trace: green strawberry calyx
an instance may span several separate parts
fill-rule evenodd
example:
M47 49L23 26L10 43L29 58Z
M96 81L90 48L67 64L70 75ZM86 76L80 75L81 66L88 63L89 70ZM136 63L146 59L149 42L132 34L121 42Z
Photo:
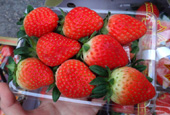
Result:
M61 15L58 15L59 21L58 20L58 25L56 29L56 32L62 35L64 35L63 30L64 23L66 14L61 8L59 8L61 13Z
M76 56L77 60L80 56L83 61L82 54L83 52L87 52L90 48L90 45L86 43L89 41L95 36L99 33L96 31L94 31L89 38L88 36L86 37L81 38L80 37L79 42L82 43L82 47L79 51Z
M8 64L6 66L8 69L8 77L9 75L8 79L8 83L13 80L13 83L17 86L18 86L16 78L16 73L17 65L12 57L10 56L8 59Z
M55 81L53 84L49 85L48 90L47 88L46 93L50 91L52 88L52 98L54 102L58 102L57 101L59 98L61 94L61 93L57 87L55 83Z
M136 40L132 42L131 47L132 49L130 53L133 53L134 55L134 56L130 61L130 63L126 66L132 67L136 69L141 72L142 72L147 68L146 65L141 64L141 62L146 61L143 59L137 59L136 57L139 51L139 48L138 43L139 45L139 40Z
M108 34L108 31L106 27L107 27L108 21L111 14L111 12L108 12L107 16L105 17L103 21L104 21L104 24L100 31L100 34Z
M17 37L19 38L25 36L26 34L23 24L25 18L27 14L31 12L31 11L35 9L30 5L28 5L25 13L24 12L24 16L20 18L18 22L15 24L20 25L20 28L18 32L17 33Z
M29 57L34 57L38 58L36 51L36 47L38 39L38 38L33 36L31 37L30 37L26 35L20 38L22 39L19 40L23 40L23 45L22 46L15 49L14 51L14 55L19 55L20 57L20 61Z
M95 73L100 76L106 76L104 77L97 77L89 83L92 85L93 85L97 86L92 90L92 95L89 97L96 98L100 98L104 97L104 100L107 100L109 104L110 100L111 96L112 96L113 92L111 88L112 87L114 83L114 79L112 78L111 77L111 71L106 65L106 68L100 67L102 66L94 65L89 67L91 71Z

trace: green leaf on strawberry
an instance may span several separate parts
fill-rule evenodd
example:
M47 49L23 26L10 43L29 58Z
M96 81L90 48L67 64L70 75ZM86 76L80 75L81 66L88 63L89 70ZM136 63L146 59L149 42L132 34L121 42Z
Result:
M16 64L12 57L9 57L8 59L8 63L7 67L13 74L16 69Z
M99 77L95 77L97 78L93 80L89 83L92 85L98 85L107 84L107 78Z
M78 40L78 41L82 43L86 43L88 41L89 37L87 36L85 37L83 37Z
M55 31L60 34L63 35L64 35L63 31L63 27L65 19L66 13L60 8L59 8L61 13L62 14L57 17L59 17L58 26Z
M35 9L30 5L27 6L27 12L26 10L27 14L31 12L31 11Z
M32 47L23 46L25 47L21 47L14 50L14 54L16 55L20 55L24 54L28 56L28 57L32 57L36 56L36 51L35 53L31 53L35 51Z
M26 35L25 30L19 30L17 33L17 37L19 38L25 36Z
M18 22L15 24L20 25L21 25L21 26L18 32L17 33L17 37L19 38L25 36L26 34L23 24L24 20L26 15L34 9L31 5L28 5L27 8L26 13L24 13L24 16L20 18Z
M49 85L48 89L46 90L46 94L48 92L56 86L54 82L53 84Z
M26 34L25 36L21 37L20 41L21 40L25 41L23 42L22 47L17 48L14 50L14 54L16 55L20 55L21 56L20 60L30 57L37 57L36 48L37 43L38 39L37 37L31 36L33 37L28 37Z
M80 38L78 41L84 44L90 40L91 39L99 33L96 31L94 31L89 38L89 36L88 36Z
M108 34L108 29L107 31L106 27L108 23L109 18L111 14L111 12L108 12L108 13L104 19L103 22L104 20L104 24L100 31L100 34Z
M15 76L16 72L17 65L11 56L10 58L9 56L8 61L8 63L6 67L8 68L8 72L9 78L8 79L8 83L13 80L13 83L16 84L17 87L18 85L16 81L16 74Z
M108 76L108 72L107 69L104 68L100 66L96 65L93 65L89 67L91 71L92 71L98 75L101 76ZM98 78L101 79L103 78Z
M143 72L146 68L146 66L144 65L136 65L132 67L140 71L141 72Z
M21 17L17 23L17 25L23 25L23 23L25 16L23 17Z
M151 81L152 83L153 79L151 77L147 76L146 77L150 83Z
M136 40L132 42L131 47L132 48L131 53L135 53L134 54L138 53L139 49L138 43L140 42L137 40Z

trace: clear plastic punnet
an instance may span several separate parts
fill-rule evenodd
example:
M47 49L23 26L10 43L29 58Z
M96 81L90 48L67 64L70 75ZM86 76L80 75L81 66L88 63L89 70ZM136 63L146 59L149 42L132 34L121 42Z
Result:
M143 74L152 78L153 79L152 83L156 90L156 79L155 75L156 55L156 42L157 20L154 14L150 13L142 12L122 11L102 10L96 9L91 9L95 11L103 18L108 14L108 11L111 12L112 15L117 14L126 14L135 17L136 15L141 16L145 16L147 21L145 21L145 24L147 28L147 30L146 34L139 39L139 51L137 57L139 59L144 59L143 64L147 66L146 70L143 73ZM152 99L146 102L141 103L136 105L128 106L116 106L116 104L111 102L109 104L101 98L102 99L90 99L89 97L85 98L77 98L79 99L68 98L61 95L58 101L61 102L72 103L78 105L76 106L93 107L100 107L102 111L103 110L109 112L113 114L116 112L118 113L122 113L142 115L147 115L152 114L155 112L156 106L156 99L157 95ZM10 89L12 90L14 94L18 95L22 95L35 98L39 100L48 99L48 100L52 100L52 93L48 92L47 94L45 91L48 87L43 87L39 89L31 91L22 89L23 88L18 87L14 85L12 81L9 84ZM60 16L61 13L58 7L55 7L51 9ZM61 7L60 7L63 11L67 13L71 10L71 8ZM24 41L22 38L18 43L17 47L21 47L23 45ZM16 59L19 60L19 56L15 56ZM158 94L161 91L157 91ZM128 110L126 111L123 110Z

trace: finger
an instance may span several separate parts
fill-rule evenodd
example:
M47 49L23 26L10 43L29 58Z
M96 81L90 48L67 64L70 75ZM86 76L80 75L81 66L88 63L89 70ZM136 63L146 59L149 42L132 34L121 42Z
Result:
M5 83L0 83L0 106L3 112L7 115L13 115L15 114L20 115L24 115L26 114L22 107L19 103L20 102L17 102L15 97L11 91L10 90L7 84Z
M61 115L61 114L58 109L54 106L54 104L49 102L48 104L46 101L46 104L41 104L38 108L28 112L27 115L39 115L41 112L41 115Z

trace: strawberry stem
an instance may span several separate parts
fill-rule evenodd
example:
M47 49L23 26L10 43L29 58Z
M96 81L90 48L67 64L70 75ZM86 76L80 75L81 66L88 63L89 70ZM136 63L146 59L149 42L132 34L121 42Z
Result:
M94 31L89 38L89 36L84 37L79 39L78 41L84 44L91 40L92 38L98 34L97 31Z
M52 98L55 103L59 98L61 94L61 93L57 87L56 85L53 89L52 94Z
M104 100L107 100L108 103L110 103L110 99L113 93L112 89L110 88L112 87L114 83L114 79L113 78L111 79L110 80L111 76L111 72L110 68L106 66L106 68L100 67L102 66L94 65L89 67L91 71L92 70L95 73L100 76L104 76L106 77L107 75L107 78L101 77L97 77L89 83L92 85L93 85L97 86L92 90L92 94L91 97L95 98L99 98L104 97Z
M66 15L64 11L60 8L59 8L63 17L65 18Z
M55 83L54 83L50 85L46 91L47 94L51 89L55 87Z
M9 77L8 80L8 84L12 79L13 81L13 83L17 85L15 86L18 86L16 78L16 73L17 65L11 56L10 58L9 56L8 61L8 65L6 66L8 69L8 73Z
M78 53L77 52L76 59L77 59L82 55L83 49L81 48Z
M56 29L56 32L62 35L64 35L63 31L63 27L65 19L66 14L65 13L61 8L59 8L61 13L62 14L57 17L59 17L58 26Z
M27 14L31 12L31 11L35 9L30 5L28 5L27 8L26 13L24 13L24 16L20 18L18 22L17 21L17 25L21 25L21 26L18 32L17 31L17 36L18 38L22 37L26 35L25 30L23 24L23 22Z
M107 31L106 27L108 23L109 18L111 14L111 12L108 12L107 16L105 17L103 21L104 21L104 24L100 31L100 34L108 34L108 29Z
M82 47L84 52L87 52L90 48L91 47L87 44L84 44Z

